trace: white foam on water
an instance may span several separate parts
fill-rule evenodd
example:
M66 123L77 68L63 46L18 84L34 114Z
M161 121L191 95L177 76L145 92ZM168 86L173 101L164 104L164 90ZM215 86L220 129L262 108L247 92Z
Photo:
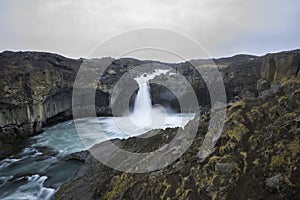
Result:
M48 177L46 176L41 176L37 174L31 176L25 177L23 178L27 178L27 182L19 187L18 187L16 191L5 196L2 196L1 199L6 200L39 200L41 199L46 200L50 200L53 196L55 192L55 190L51 188L42 187L44 183Z
M8 158L6 159L5 159L1 161L0 162L0 169L7 167L16 162L22 159Z

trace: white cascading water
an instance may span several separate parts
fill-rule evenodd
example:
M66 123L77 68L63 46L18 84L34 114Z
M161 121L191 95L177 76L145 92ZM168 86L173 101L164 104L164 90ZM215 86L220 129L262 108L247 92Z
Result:
M164 122L167 115L166 114L165 110L162 106L153 108L151 99L149 81L150 80L159 75L168 73L168 70L161 70L156 69L154 73L148 74L144 74L141 76L137 77L134 79L137 83L139 87L139 89L135 100L133 112L129 116L132 123L136 126L140 128L145 131L150 129L159 128L163 128L165 127Z
M151 125L152 121L151 112L152 108L152 104L149 89L150 91L149 82L144 80L145 79L137 79L137 82L139 86L139 89L135 100L133 112L130 117L131 117L132 122L137 126L140 127L148 127Z

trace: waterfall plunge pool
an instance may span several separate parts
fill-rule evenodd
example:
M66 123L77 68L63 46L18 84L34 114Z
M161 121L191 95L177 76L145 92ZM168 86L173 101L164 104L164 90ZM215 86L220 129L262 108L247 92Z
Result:
M82 164L78 161L66 161L61 158L72 153L79 152L87 149L95 144L108 139L122 138L127 138L133 136L123 132L117 125L113 126L116 120L112 117L98 117L97 120L90 118L79 119L78 123L80 128L84 128L83 132L88 133L84 135L85 144L90 144L84 147L78 134L73 120L61 123L45 128L42 134L29 138L27 147L17 154L0 161L0 199L6 200L37 199L52 199L56 190L63 184L69 181L75 174ZM165 125L165 127L175 126L175 123L180 119L186 123L194 117L194 114L172 114ZM106 137L99 137L99 126L105 133ZM147 127L142 133L148 131Z

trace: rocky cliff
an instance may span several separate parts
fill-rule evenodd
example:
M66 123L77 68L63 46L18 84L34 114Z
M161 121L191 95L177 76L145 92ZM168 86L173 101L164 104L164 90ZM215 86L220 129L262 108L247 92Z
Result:
M6 147L17 142L31 134L40 132L43 125L54 116L61 115L65 115L70 118L70 111L72 88L72 84L77 70L80 65L80 61L65 58L55 54L31 52L4 52L0 54L0 71L1 69L0 94L0 146L4 145ZM5 148L4 153L9 153L10 148Z
M299 50L294 50L296 51L283 52L275 54L267 54L264 58L263 65L261 69L261 77L268 81L271 82L279 80L284 77L300 77L300 63Z
M72 117L72 111L71 109L73 84L78 70L84 59L73 60L54 54L38 52L11 52L7 51L0 54L0 68L1 72L0 91L0 149L6 149L1 153L1 157L9 154L9 149L13 148L15 143L33 134L40 132L42 126L64 120ZM213 59L222 74L225 85L228 101L239 99L253 99L263 90L268 89L273 81L279 80L285 77L299 77L299 70L300 50L290 51L267 55L260 57L248 55L239 55L227 58ZM167 65L186 77L193 87L198 98L199 104L205 106L210 104L209 94L206 85L201 76L194 67L209 67L212 61L206 60L193 60L189 62L174 64L163 63L150 61L144 61L128 58L113 60L107 70L102 74L99 87L96 94L96 109L98 115L107 115L111 114L109 104L109 93L114 85L120 78L125 73L136 66L144 64L148 64L151 67L155 63ZM179 109L178 103L173 93L166 88L153 84L151 90L154 104L159 103L177 110ZM181 96L185 97L185 90L179 88ZM82 98L83 105L85 101L85 92L83 89ZM96 66L101 66L101 61Z

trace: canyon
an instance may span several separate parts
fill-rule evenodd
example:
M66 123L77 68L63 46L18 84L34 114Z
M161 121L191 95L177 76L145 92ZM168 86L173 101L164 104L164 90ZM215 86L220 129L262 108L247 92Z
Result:
M97 116L112 116L112 106L119 106L116 99L111 100L111 93L114 86L122 76L137 66L144 65L151 71L151 66L164 65L183 75L195 91L199 104L198 108L189 108L196 112L200 122L196 138L187 152L173 164L164 169L144 174L132 174L114 170L100 163L87 151L72 154L63 159L81 161L82 166L74 177L57 191L56 199L155 199L159 197L163 199L194 199L200 197L204 199L214 199L223 198L236 199L259 198L273 198L277 199L298 197L300 193L298 180L299 176L299 126L300 50L292 50L276 53L271 53L263 56L243 55L208 60L197 59L181 63L164 63L156 61L142 61L133 58L71 59L55 54L40 52L14 52L6 51L0 54L0 157L5 158L18 152L25 146L27 138L41 133L45 127L72 119L72 94L77 73L81 65L87 61L91 63L91 70L108 65L107 69L99 76L99 84L96 89L91 86L77 88L82 92L80 100L82 106L90 102L85 97L89 90L95 90L95 107ZM198 154L210 117L211 105L209 93L206 84L196 68L209 68L212 63L218 67L223 79L227 98L227 116L222 136L210 154L202 160ZM169 142L179 128L169 128L146 140L141 138L117 139L111 140L118 146L132 152L147 151ZM152 105L159 104L176 111L181 110L176 96L167 88L150 82ZM195 119L187 124L184 131L188 132L191 127L195 126ZM179 88L179 98L184 98L187 94L184 88ZM176 84L177 79L168 76L169 84ZM208 81L215 81L207 72ZM137 90L130 100L132 106ZM105 146L105 142L91 148ZM124 86L119 92L128 92ZM81 113L81 117L87 117L86 113ZM131 82L138 89L137 82ZM122 115L123 109L116 115Z

